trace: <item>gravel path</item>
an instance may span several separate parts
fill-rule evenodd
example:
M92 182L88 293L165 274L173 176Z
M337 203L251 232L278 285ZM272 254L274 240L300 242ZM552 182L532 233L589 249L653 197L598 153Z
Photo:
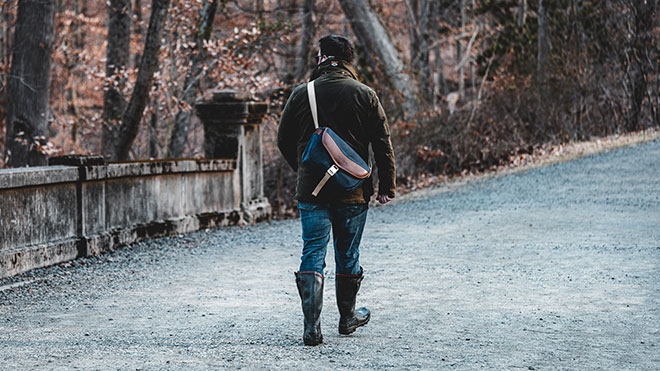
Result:
M371 208L360 261L367 273L357 303L370 306L373 320L350 337L338 336L333 276L327 277L322 320L325 344L312 348L302 346L302 317L293 274L299 262L300 228L297 219L195 233L178 238L165 238L138 244L101 256L32 272L0 282L0 369L350 369L363 369L660 370L660 141L655 141L565 163L421 191L401 198L387 206ZM327 272L335 271L330 248Z

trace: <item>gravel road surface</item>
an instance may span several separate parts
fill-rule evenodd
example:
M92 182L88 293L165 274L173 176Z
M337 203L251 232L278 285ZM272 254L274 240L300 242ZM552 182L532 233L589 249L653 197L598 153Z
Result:
M278 221L252 226L198 232L178 238L164 238L137 244L107 254L0 280L0 369L152 369L357 369L660 370L660 140L555 165L455 183L406 195L386 206L371 208L362 247L361 263L366 273L358 301L372 310L372 321L348 338L337 334L338 313L335 306L332 252L329 248L322 327L326 343L317 347L302 346L302 314L293 275L299 262L300 228L298 220Z

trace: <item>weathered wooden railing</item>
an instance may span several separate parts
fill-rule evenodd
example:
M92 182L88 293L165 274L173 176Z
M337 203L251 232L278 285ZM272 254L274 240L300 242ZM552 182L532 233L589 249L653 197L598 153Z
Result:
M267 199L263 198L263 181L261 139L261 122L267 110L266 104L252 101L245 94L229 91L220 91L197 103L196 112L204 124L205 136L204 149L207 159L166 160L105 163L99 156L65 156L50 159L50 166L0 170L0 277L10 276L34 269L100 253L147 238L169 235L213 227L255 222L270 218L271 210Z

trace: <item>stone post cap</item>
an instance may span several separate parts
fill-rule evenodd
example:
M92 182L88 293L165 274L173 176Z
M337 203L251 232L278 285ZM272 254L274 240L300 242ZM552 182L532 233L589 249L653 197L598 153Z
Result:
M238 102L253 101L254 99L251 94L247 91L228 89L222 89L220 90L216 90L211 92L211 97L210 101L218 103L225 103Z
M55 165L80 166L89 166L104 165L105 163L103 156L93 155L66 155L62 156L50 157L48 160L48 165L52 166Z
M194 104L195 112L205 126L212 125L260 124L262 119L268 111L268 103L256 101L248 91L228 89L221 89L212 91L206 94Z

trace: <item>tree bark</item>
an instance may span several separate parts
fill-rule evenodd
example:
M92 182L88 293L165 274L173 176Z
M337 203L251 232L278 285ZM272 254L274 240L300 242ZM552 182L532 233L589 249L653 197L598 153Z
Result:
M299 47L296 60L297 60L295 72L294 76L296 81L299 82L304 80L308 72L310 65L310 54L312 47L314 37L316 33L314 19L314 6L315 0L303 0L302 13L302 25L300 46Z
M9 55L10 51L9 46L10 45L9 38L9 31L10 19L8 10L8 6L6 3L0 6L0 20L2 21L2 25L0 28L0 63L6 65L9 60ZM2 77L3 86L5 86L5 76Z
M72 31L75 33L74 38L75 42L74 45L78 50L84 49L85 40L84 35L83 26L82 22L78 18L80 15L85 16L87 11L87 5L86 1L82 0L74 0L74 12L76 16L76 20L72 23Z
M199 83L202 71L202 63L207 55L206 51L203 47L203 42L210 39L213 23L217 9L218 1L216 0L209 2L205 0L200 12L200 20L195 40L196 44L196 48L191 60L191 66L186 75L181 101L188 106L192 106L199 91ZM168 147L168 158L178 158L182 156L184 151L191 125L192 111L189 109L180 109L175 116L175 122L174 126Z
M543 0L539 0L538 17L538 38L537 71L537 76L540 83L544 84L546 79L546 70L547 58L550 46L547 13L547 8Z
M414 65L414 61L417 57L417 52L419 48L419 44L421 36L418 11L419 7L419 0L404 0L405 5L408 11L408 27L410 42L410 57L409 55L411 66Z
M457 52L458 76L458 89L459 97L462 98L464 97L464 81L465 75L464 64L462 63L464 50L460 39L457 39L457 46L456 44ZM460 3L461 29L463 32L465 30L466 20L466 0L461 0Z
M122 92L126 82L124 72L129 62L130 52L131 0L109 0L108 17L109 17L106 56L106 74L103 111L102 115L103 121L103 131L102 152L106 159L114 158L115 145L119 131L119 122L126 106L125 98Z
M11 70L7 85L7 124L5 150L5 156L8 160L7 165L11 167L45 165L47 161L46 155L40 150L40 146L45 144L48 133L50 68L54 39L54 22L55 0L20 0L18 4Z
M135 16L134 33L142 37L144 34L144 30L142 25L143 17L143 13L142 4L141 0L135 0L134 5L133 13ZM138 49L133 56L133 65L135 68L139 67L141 53Z
M371 66L382 70L392 87L401 94L404 120L412 120L419 111L419 90L406 68L388 34L369 5L365 0L339 0L343 10L346 15L359 42L366 52L371 55L370 60L375 65Z
M536 125L532 125L532 131L535 135L540 133L545 126L549 110L547 108L548 101L547 70L548 56L550 47L549 36L547 7L543 0L539 0L539 6L537 14L538 27L537 74L537 80L539 99L538 119Z
M297 64L298 49L294 43L281 39L279 44L278 49L285 52L281 56L281 64L284 68L284 70L281 74L281 81L286 86L292 85L295 80L295 67ZM278 0L278 9L281 9L277 13L277 22L287 23L296 18L299 9L298 0ZM280 11L285 10L286 12Z
M517 23L518 27L522 27L526 21L527 7L527 0L520 0L520 4L518 8Z
M79 53L84 47L84 37L83 28L79 18L81 15L85 15L86 11L85 2L80 0L74 0L73 3L75 18L71 25L71 30L73 34L73 40L74 53ZM71 129L71 138L73 143L76 144L78 140L79 124L78 118L80 114L77 103L78 99L78 94L75 85L71 84L67 88L68 110L69 113L75 116ZM82 74L77 68L79 63L72 62L69 66L69 71L76 70L73 75L78 81L82 78Z
M123 115L122 121L115 147L114 155L110 160L127 160L131 146L138 132L140 122L142 118L153 82L154 74L158 68L158 58L161 45L161 35L166 12L169 7L170 0L153 0L150 19L145 43L144 52L141 60L137 78L132 94L131 99Z
M155 108L151 114L150 124L149 147L149 155L151 159L159 158L159 154L158 131L158 110Z
M5 2L0 5L0 63L4 66L8 66L10 62L11 51L10 44L11 46L10 35L12 21L8 2ZM3 128L2 123L6 123L7 105L6 107L7 93L7 74L0 74L0 102L5 103L0 109L0 134ZM5 145L6 135L0 135L0 156L4 155L5 151ZM0 164L5 163L0 158Z
M265 5L264 0L255 0L255 9L259 20L263 19L263 17L265 9Z
M432 103L434 91L433 76L430 64L430 50L433 13L433 0L406 0L410 15L409 16L410 26L409 24L411 44L410 57L412 70L417 74L417 81L424 99L427 104Z
M654 46L652 31L654 27L654 21L657 10L658 2L657 0L640 1L628 0L632 11L632 34L630 40L630 54L628 58L630 61L630 69L628 79L630 93L630 109L628 113L626 125L628 130L633 131L641 129L640 120L644 99L648 94L648 72L652 64L649 52Z
M440 1L431 1L431 18L430 23L432 27L432 37L429 42L434 46L433 50L434 54L436 71L433 75L433 106L435 110L439 110L439 97L447 94L447 86L444 73L444 67L439 40L440 28L439 24L440 6Z

